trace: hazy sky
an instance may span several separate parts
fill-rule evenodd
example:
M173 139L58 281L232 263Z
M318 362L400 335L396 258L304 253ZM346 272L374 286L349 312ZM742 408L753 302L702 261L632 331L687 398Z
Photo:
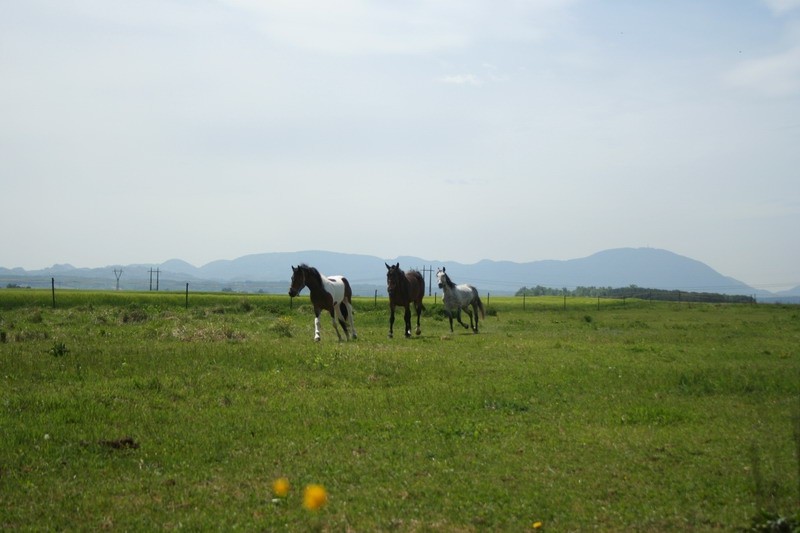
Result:
M522 261L579 258L609 248L650 246L688 256L755 287L773 290L800 282L800 0L593 0L440 0L436 1L282 0L0 0L0 266L33 269L63 263L86 267L183 259L197 266L253 253L318 249L393 258L402 255L470 263L483 259Z

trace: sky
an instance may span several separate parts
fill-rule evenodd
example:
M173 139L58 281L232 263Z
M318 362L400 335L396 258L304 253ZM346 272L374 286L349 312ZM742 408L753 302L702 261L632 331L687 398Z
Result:
M759 289L776 290L800 285L800 0L438 0L434 1L298 0L0 0L0 267L38 269L61 263L90 267L183 259L196 266L255 253L314 250L471 263L486 259L522 262L581 258L611 248L652 246L684 255Z

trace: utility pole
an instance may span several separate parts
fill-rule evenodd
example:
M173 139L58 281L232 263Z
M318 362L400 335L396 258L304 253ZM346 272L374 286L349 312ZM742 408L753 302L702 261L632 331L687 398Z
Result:
M149 271L150 277L150 291L154 290L153 289L153 273L157 274L156 275L156 286L155 290L158 291L160 269L155 269L155 270L151 268Z
M432 278L432 274L433 270L432 266L423 266L422 269L423 278L424 280L426 273L428 277L428 296L430 297L432 293L431 294Z
M114 272L114 273L116 277L116 290L119 291L119 281L121 276L123 272L123 270L121 269L117 270L115 267Z

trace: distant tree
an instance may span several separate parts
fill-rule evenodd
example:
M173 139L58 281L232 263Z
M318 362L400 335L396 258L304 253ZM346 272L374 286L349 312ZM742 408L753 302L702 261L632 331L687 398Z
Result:
M677 290L652 289L640 287L633 284L627 287L618 288L606 287L590 287L578 286L573 291L566 288L558 289L550 288L539 285L533 288L523 287L516 292L515 296L561 296L566 295L576 297L598 297L622 299L630 298L665 301L688 302L727 303L755 303L755 299L751 296L737 295L729 295L714 293L689 292Z

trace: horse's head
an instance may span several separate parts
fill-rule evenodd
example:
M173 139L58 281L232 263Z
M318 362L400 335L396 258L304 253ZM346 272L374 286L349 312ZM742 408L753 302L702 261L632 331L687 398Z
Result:
M305 286L305 274L302 266L296 267L292 266L292 271L293 271L289 290L288 292L290 297L296 297Z
M437 269L437 274L436 274L438 283L438 287L443 290L447 283L447 276L445 272L445 267L440 268L442 269Z
M390 296L395 292L402 282L402 279L404 279L404 275L403 271L399 267L399 262L395 265L389 265L385 263L387 270L387 291Z

